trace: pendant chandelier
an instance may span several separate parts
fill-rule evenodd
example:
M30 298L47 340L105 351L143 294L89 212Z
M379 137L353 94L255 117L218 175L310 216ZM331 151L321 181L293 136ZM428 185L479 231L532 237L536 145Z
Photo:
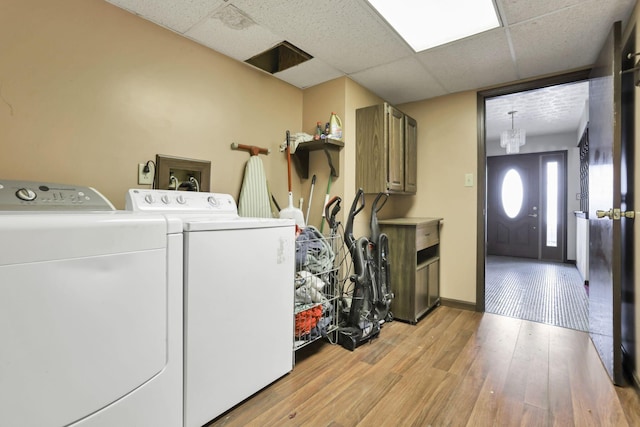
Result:
M500 145L502 148L506 148L506 154L512 154L519 153L520 146L523 146L525 143L526 134L525 130L521 129L514 129L514 116L517 111L511 111L507 113L511 116L512 126L510 130L506 130L502 132L500 140Z

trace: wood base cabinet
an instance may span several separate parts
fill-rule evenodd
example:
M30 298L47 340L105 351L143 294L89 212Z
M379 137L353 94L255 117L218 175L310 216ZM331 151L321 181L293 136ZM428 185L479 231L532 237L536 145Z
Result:
M394 317L415 324L424 315L433 308L440 304L439 273L439 232L441 218L396 218L379 221L381 232L387 234L389 241L390 283L394 296L391 307Z

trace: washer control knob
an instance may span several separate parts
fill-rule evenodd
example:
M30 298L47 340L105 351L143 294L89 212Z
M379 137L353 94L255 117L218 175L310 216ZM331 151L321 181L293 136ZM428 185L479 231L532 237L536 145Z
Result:
M35 200L37 196L35 192L27 188L21 188L15 193L18 198L24 201L31 201Z
M155 200L154 201L154 197L150 194L146 194L144 198L144 201L149 204L153 204Z
M169 204L170 203L170 199L168 195L164 195L161 197L161 201L165 204Z
M184 195L178 195L176 199L176 201L180 204L184 204L186 203L186 199L182 196Z
M207 200L213 206L217 206L218 204L218 202L216 198L212 196L209 196Z

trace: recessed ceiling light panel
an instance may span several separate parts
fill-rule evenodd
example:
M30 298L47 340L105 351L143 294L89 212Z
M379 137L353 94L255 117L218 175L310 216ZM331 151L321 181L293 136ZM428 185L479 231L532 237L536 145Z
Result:
M377 11L416 52L422 51L495 28L499 27L500 23L493 0L384 0L367 0Z

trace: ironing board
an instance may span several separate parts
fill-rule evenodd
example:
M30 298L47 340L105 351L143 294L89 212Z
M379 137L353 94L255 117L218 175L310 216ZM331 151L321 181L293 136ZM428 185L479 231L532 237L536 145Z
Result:
M238 202L238 212L241 217L272 218L271 200L268 189L266 176L262 162L257 153L264 152L268 153L269 150L251 146L246 146L239 144L232 144L232 148L237 149L245 149L250 151L251 155L246 165L242 185Z

